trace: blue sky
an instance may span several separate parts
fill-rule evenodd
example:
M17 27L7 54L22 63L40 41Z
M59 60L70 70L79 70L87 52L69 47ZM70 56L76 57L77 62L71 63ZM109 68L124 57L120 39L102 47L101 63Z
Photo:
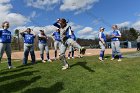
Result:
M77 37L86 38L90 38L92 39L97 36L98 30L101 26L106 28L106 32L108 33L112 30L110 28L112 24L118 24L120 28L121 27L126 26L130 27L134 27L136 29L140 30L140 0L89 0L0 0L0 18L1 16L0 22L7 20L10 21L12 30L17 28L22 30L26 28L27 27L33 27L34 29L37 34L39 29L44 29L49 36L53 31L54 29L52 25L58 17L59 18L65 18L67 19L74 30Z

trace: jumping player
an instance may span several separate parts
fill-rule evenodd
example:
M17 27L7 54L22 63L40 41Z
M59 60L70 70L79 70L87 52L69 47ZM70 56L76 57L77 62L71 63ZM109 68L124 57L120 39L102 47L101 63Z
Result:
M7 56L8 62L8 67L9 69L13 68L13 67L11 63L11 40L12 36L11 38L11 32L8 30L9 26L9 22L6 21L2 23L2 26L3 30L0 30L0 63L4 52L5 51Z
M22 32L20 32L20 33L24 39L24 52L23 65L26 65L27 64L28 56L28 55L30 51L32 62L33 65L35 63L35 59L34 46L34 39L36 35L35 34L30 28L26 28L28 29Z
M74 59L74 47L72 45L70 46L69 47L68 59L70 59L70 55L72 54L72 58ZM72 33L73 34L68 37L71 38L75 41L76 41L76 37L73 30L71 31Z
M67 25L67 21L63 18L62 19L58 19L56 23L52 24L55 26L59 28L60 30L60 35L62 43L61 45L60 52L60 59L61 59L63 64L62 69L63 70L70 68L69 67L69 66L66 60L65 53L68 46L72 45L77 48L79 49L80 53L81 54L85 54L86 49L85 48L80 46L77 42L67 36L68 35L72 35L71 28L71 27Z
M106 37L104 33L103 33L105 28L101 27L99 31L100 31L99 34L99 44L101 49L100 54L99 60L102 61L103 61L105 49L106 43L105 45L106 39Z
M117 25L113 25L112 27L113 31L111 34L111 40L112 54L112 59L110 60L114 60L116 52L119 57L118 61L123 61L121 60L122 56L122 55L120 51L120 43L119 38L121 38L121 34L119 30L118 31L118 26Z
M55 55L55 61L57 58L57 47L58 49L58 46L60 51L61 43L60 34L60 30L58 28L54 33L53 31L52 37L53 35L54 43Z
M47 59L50 63L51 62L53 61L51 60L49 55L48 42L47 44L48 37L45 35L44 30L40 30L40 34L38 34L39 43L40 55L41 58L43 63L47 62L44 60L44 49L46 51Z

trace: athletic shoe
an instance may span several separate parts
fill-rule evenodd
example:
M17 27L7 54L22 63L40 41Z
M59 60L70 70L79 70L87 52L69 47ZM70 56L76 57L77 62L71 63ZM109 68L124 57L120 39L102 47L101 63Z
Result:
M71 58L74 59L74 57Z
M102 57L99 57L99 60L102 61L103 61Z
M70 57L67 58L70 59Z
M83 58L83 56L82 55L78 55L79 58Z
M111 60L114 60L114 58L111 58Z
M9 66L8 68L10 69L15 68L17 67Z
M122 59L118 59L118 62L122 61Z
M54 59L55 60L57 60L56 56Z
M48 62L52 62L51 58L50 60L49 58Z
M69 68L68 64L64 65L66 66L62 66L62 70L65 70Z
M44 60L41 61L44 63L46 63L46 61Z
M81 47L80 52L80 54L84 55L86 50L84 47Z

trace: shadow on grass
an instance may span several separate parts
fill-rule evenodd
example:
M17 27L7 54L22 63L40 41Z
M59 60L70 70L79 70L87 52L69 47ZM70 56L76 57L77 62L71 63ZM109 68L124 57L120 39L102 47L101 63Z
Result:
M5 85L0 85L0 92L3 93L9 93L13 92L13 93L21 90L35 82L40 79L41 79L41 76L38 76L34 77L29 80L21 80L10 83L4 84Z
M26 65L22 64L22 65L17 67L17 68L26 67L34 65L41 63L42 62L38 61L35 63L27 63Z
M16 68L12 69L8 70L10 69L4 70L3 69L0 73L0 75L4 75L10 73L23 71L24 70L34 68L32 67L25 67L23 68Z
M86 62L77 62L77 63L70 66L71 68L75 66L79 65L90 72L94 72L96 71L92 69L86 65L88 63Z
M40 87L29 89L22 93L58 93L62 90L64 89L63 86L64 84L62 82L58 82L48 88Z
M103 58L110 58L112 57L108 55Z
M0 82L5 82L3 81L11 80L22 77L26 76L30 76L34 74L32 73L38 72L40 71L27 71L25 72L24 72L16 74L6 76L0 77Z

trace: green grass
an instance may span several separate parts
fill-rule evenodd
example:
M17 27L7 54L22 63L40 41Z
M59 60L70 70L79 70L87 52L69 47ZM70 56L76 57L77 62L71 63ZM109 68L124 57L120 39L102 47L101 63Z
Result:
M0 93L140 93L140 57L138 58L134 58L130 59L124 58L122 62L117 62L117 60L112 61L111 62L109 57L104 63L99 62L96 55L93 57L85 57L80 59L76 59L68 60L71 67L70 69L63 71L61 69L61 64L58 60L53 63L45 63L38 62L37 64L33 65L21 66L21 61L15 61L15 63L13 59L13 65L17 67L18 68L12 69L7 69L7 63L1 63L0 66Z

